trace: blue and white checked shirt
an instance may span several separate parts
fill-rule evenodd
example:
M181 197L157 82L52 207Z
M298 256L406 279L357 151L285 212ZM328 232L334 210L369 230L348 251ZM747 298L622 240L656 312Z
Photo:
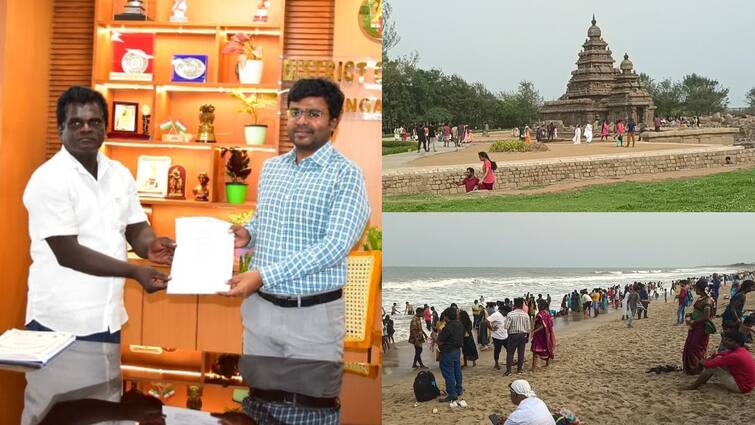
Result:
M252 238L248 247L255 247L251 268L259 269L263 282L262 291L275 294L302 295L332 291L346 284L346 258L352 247L361 236L370 214L364 179L361 170L328 143L297 164L294 150L265 162L259 179L257 208L253 219L245 225Z

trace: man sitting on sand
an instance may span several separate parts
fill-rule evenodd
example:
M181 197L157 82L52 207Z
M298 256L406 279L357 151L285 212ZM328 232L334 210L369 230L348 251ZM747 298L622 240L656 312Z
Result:
M513 404L517 406L516 410L503 422L498 421L498 424L509 425L555 425L554 419L545 403L537 397L526 380L515 380L509 385L510 389L510 399Z
M719 352L703 362L704 370L693 384L683 389L692 390L697 389L712 377L717 377L724 388L732 392L745 394L751 392L755 386L755 361L748 349L744 347L745 337L742 333L735 331L722 336L722 342L728 351Z

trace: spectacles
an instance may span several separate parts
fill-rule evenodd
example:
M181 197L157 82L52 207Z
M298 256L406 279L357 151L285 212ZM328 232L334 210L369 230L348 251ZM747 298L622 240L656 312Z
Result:
M73 119L67 122L67 127L74 130L78 130L84 127L85 124L87 124L89 128L96 129L100 129L104 127L104 120L96 118L92 119L86 121L78 119Z
M322 117L323 111L316 109L304 109L304 110L296 108L291 108L287 111L289 118L296 120L301 117L304 117L308 119L318 119Z

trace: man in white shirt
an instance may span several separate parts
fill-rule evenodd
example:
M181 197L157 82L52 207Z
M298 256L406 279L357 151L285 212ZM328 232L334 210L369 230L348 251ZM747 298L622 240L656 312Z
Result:
M171 264L175 243L170 239L156 237L139 203L134 180L128 169L100 153L99 149L104 141L108 122L107 102L99 92L83 87L71 87L59 97L57 105L57 123L63 148L34 172L24 192L23 201L28 211L32 263L29 270L26 327L31 330L69 332L84 340L120 343L120 330L127 317L122 298L125 278L136 279L149 293L165 288L169 277L151 267L128 264L126 242L130 243L137 255L157 263Z
M553 417L544 402L538 398L526 380L515 380L510 385L510 396L511 402L518 407L505 421L504 425L556 425Z
M488 327L490 330L494 345L494 353L495 369L500 371L499 358L502 347L506 347L508 337L508 333L504 325L505 317L509 310L508 307L504 306L504 303L499 301L498 303L498 310L488 317Z

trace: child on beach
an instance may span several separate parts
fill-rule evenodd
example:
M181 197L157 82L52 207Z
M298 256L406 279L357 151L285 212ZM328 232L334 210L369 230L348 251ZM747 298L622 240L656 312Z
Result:
M460 182L458 184L460 187L461 185L465 186L465 191L468 193L477 190L480 181L474 174L476 173L472 167L468 167L464 175L464 179Z

